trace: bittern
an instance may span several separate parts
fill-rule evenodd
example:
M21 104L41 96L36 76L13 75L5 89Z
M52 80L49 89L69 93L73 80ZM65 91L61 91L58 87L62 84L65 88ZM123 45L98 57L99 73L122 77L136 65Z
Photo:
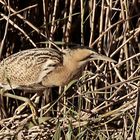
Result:
M44 90L48 87L59 86L63 86L67 84L71 81L76 78L78 78L77 75L81 70L89 61L98 60L103 60L111 62L116 62L110 58L103 55L100 55L92 50L87 48L81 48L69 49L64 51L56 50L58 49L46 48L34 48L36 49L31 49L22 51L12 55L6 58L0 62L0 87L4 88L4 90L18 89L36 91ZM7 93L7 96L14 98L15 97ZM22 97L18 98L18 99L22 100ZM31 110L33 108L30 103Z

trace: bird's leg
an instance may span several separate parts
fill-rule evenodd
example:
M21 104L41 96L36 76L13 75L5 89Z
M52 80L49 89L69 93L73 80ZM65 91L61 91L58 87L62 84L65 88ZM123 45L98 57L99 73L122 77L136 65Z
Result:
M31 100L25 97L22 97L15 95L14 94L15 98L16 99L26 102L24 103L18 107L15 111L15 114L19 114L28 104L34 117L37 116L37 111L35 107L35 106ZM10 97L11 95L12 95L11 93ZM11 98L12 98L13 97L11 97Z
M34 116L38 115L37 114L37 112L34 105L28 98L15 95L5 92L7 91L2 90L0 94L3 96L16 99L19 100L26 102L25 103L21 105L16 109L15 114L19 114L28 104L30 108L33 115Z

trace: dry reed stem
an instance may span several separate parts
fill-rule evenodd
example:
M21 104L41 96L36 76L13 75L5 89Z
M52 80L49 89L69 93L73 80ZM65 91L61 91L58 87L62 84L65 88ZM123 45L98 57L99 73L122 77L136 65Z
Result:
M117 64L110 64L103 62L92 62L85 68L85 73L80 79L80 80L69 85L66 91L62 88L56 89L52 89L52 96L46 106L46 95L39 98L39 103L37 106L39 114L39 125L33 124L30 110L27 108L20 112L20 115L13 115L16 108L23 102L1 97L0 100L0 139L11 137L29 139L34 138L41 139L58 139L63 138L78 139L117 139L119 136L121 140L125 139L139 137L139 127L136 127L138 112L134 112L138 102L137 98L140 78L140 58L139 37L140 33L139 18L139 4L137 1L119 0L104 0L98 1L94 0L84 1L73 0L65 1L56 0L50 1L36 1L32 2L8 1L0 0L0 41L1 47L0 49L1 59L13 53L26 48L26 49L34 47L49 47L53 45L59 49L68 47L72 47L67 44L79 44L82 46L87 46L116 60ZM35 103L36 95L15 91L15 93L28 98ZM46 114L51 112L51 117L46 116ZM59 47L54 43L59 41ZM37 42L45 42L45 44Z

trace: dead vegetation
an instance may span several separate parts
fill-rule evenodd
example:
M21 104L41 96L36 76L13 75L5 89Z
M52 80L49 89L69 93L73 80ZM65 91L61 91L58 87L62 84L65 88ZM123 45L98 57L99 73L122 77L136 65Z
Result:
M140 112L139 113L140 72L140 7L140 2L136 0L83 0L54 0L44 1L32 0L28 1L16 0L0 0L0 56L1 60L6 57L21 50L37 47L53 47L54 42L59 47L63 49L67 47L71 47L75 45L87 46L94 49L99 53L109 56L118 62L115 65L99 61L91 62L85 70L82 77L77 81L72 81L67 87L55 88L47 90L47 93L40 97L36 106L38 113L37 121L33 120L29 107L24 109L19 114L15 114L15 111L23 102L2 96L0 98L0 139L26 139L47 140L52 139L57 140L61 139L72 140L76 139L88 140L92 139L97 140L114 140L140 139L139 125L138 121ZM14 94L27 97L35 103L37 99L37 94L28 93L16 90Z

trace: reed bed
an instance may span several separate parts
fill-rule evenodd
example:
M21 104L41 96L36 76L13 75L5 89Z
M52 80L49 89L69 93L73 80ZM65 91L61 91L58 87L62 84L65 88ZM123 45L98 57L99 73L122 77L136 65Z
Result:
M0 0L0 56L1 60L6 57L21 50L37 47L54 47L54 45L62 49L69 48L77 45L91 47L99 53L109 56L117 62L116 64L98 61L92 62L88 65L83 73L83 75L79 80L71 82L68 86L64 87L54 88L47 90L45 94L39 98L39 103L35 106L39 113L35 121L28 106L17 115L14 111L24 102L1 96L0 99L0 139L7 139L12 140L16 139L21 140L28 140L32 139L39 140L47 140L51 139L58 140L121 140L139 140L140 138L139 119L140 97L140 7L140 2L136 0L52 0L41 0L43 1L33 0L26 1L18 0ZM16 95L27 97L34 102L37 98L37 93L26 93L23 91L15 90Z

